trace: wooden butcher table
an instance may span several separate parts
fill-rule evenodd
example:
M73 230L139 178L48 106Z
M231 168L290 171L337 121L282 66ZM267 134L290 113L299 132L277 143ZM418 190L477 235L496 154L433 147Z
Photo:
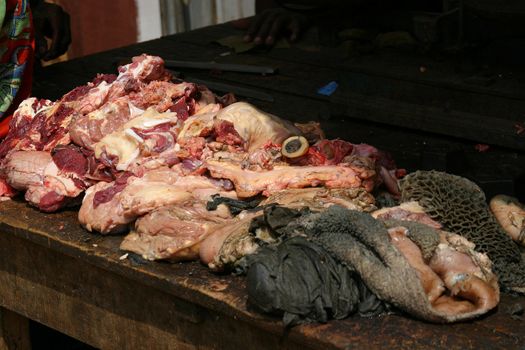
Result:
M98 348L109 349L276 349L333 349L364 348L413 349L444 348L508 349L525 347L522 316L525 298L504 295L497 310L478 320L450 325L434 325L399 315L391 315L374 318L351 317L347 320L300 326L286 332L279 319L259 313L248 306L243 277L212 274L198 262L171 264L159 262L148 262L119 250L120 236L104 237L86 232L78 225L76 209L52 214L42 214L21 200L0 202L0 350L29 348L28 319L34 320ZM322 47L306 40L298 47L224 55L229 50L213 41L239 33L228 25L220 25L147 42L51 66L36 73L33 95L55 99L71 89L92 79L96 73L113 73L119 60L143 53L159 55L166 59L209 61L260 65L278 68L278 74L266 76L240 73L179 69L188 81L199 79L241 88L238 96L265 110L295 121L319 120L329 137L340 137L355 143L366 142L391 152L399 166L411 171L418 169L446 170L475 179L488 194L500 192L522 196L524 139L514 128L525 108L524 90L515 89L520 80L503 79L487 85L470 84L475 72L459 73L446 61L410 54L379 50L365 57L350 55L344 47ZM335 80L339 86L331 96L319 95L317 89ZM488 144L488 151L480 153L476 144Z

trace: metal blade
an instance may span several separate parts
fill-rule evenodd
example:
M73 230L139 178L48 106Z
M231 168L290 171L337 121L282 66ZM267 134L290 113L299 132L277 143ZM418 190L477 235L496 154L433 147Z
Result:
M166 68L181 68L200 69L204 69L226 71L236 72L251 73L261 74L263 75L276 73L276 69L270 67L250 65L207 62L180 61L174 60L164 60Z

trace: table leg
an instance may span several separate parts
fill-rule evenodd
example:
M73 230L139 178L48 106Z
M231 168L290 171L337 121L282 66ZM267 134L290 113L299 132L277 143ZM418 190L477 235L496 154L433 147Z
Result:
M0 307L0 350L31 350L31 345L29 329L29 319L4 308Z

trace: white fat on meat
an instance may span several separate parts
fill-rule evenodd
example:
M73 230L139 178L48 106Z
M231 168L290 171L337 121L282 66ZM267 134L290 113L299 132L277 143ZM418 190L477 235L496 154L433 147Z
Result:
M429 259L425 260L418 245L409 238L409 230L404 227L391 227L388 231L392 243L416 272L430 304L432 310L441 317L451 320L455 320L461 317L472 317L485 313L499 304L499 288L496 276L492 273L490 261L485 254L478 253L473 250L474 246L464 238L454 234L442 231L440 233L440 242Z
M26 133L28 140L25 142L21 142L19 149L24 150L39 150L50 151L58 145L68 145L71 141L69 134L67 131L72 119L76 115L76 111L70 110L63 115L64 111L63 103L56 103L46 108L44 108L40 111L45 115L45 122L39 127L33 128L32 126ZM41 127L44 125L51 126L56 130L53 135L43 135ZM48 139L44 143L43 139ZM63 133L58 131L63 130ZM39 145L36 147L33 145Z
M96 231L104 234L115 233L120 233L126 231L129 223L133 221L135 217L128 218L123 215L119 200L119 195L118 193L108 202L100 204L97 206L93 204L93 200L96 193L107 189L113 186L113 183L109 183L101 181L86 190L84 198L78 214L78 219L81 225L89 231Z
M144 215L161 207L194 201L208 201L214 193L235 198L235 193L231 191L226 191L218 184L211 179L201 176L186 176L180 177L178 172L166 168L149 171L141 177L130 176L127 180L125 186L108 201L101 203L94 201L96 193L103 190L107 190L116 183L100 183L88 189L79 212L79 222L90 231L97 231L105 234L122 232L126 230L128 225L140 216Z
M206 128L212 128L215 120L224 120L232 123L236 131L246 143L247 152L251 152L263 146L269 142L279 144L289 137L297 135L302 135L301 131L291 123L271 114L264 112L245 102L236 102L216 112L215 110L209 113L204 113L188 118L185 123L179 135L179 138L186 138L199 136L202 130Z
M160 208L145 215L137 220L132 231L124 239L120 247L123 250L130 251L140 255L147 260L164 260L177 261L198 259L200 243L208 236L227 223L231 217L228 210L207 211L205 202L191 200L185 203Z
M84 186L80 187L74 180L82 181L82 179L76 175L71 173L64 173L58 168L49 152L39 151L16 151L8 155L2 168L3 174L7 183L12 187L20 191L26 191L25 196L26 201L44 211L54 211L61 207L66 198L74 198L80 195L84 191Z
M207 114L216 115L217 112L222 108L220 104L212 103L208 104L204 104L200 103L202 104L197 104L199 107L193 115L193 116L197 116Z
M57 193L64 196L71 197L76 197L84 191L84 188L79 188L72 179L70 174L63 174L58 168L54 162L51 162L48 166L44 171L44 186L51 189Z
M200 243L199 257L202 263L206 265L211 269L215 271L219 271L223 270L225 266L235 262L244 256L254 253L258 247L254 237L249 234L249 228L252 220L257 216L262 215L262 211L252 212L244 211L236 217L223 226L218 228L214 233L209 235Z
M127 65L119 67L119 74L115 81L111 83L104 81L100 82L97 86L93 86L86 95L67 103L67 105L76 109L79 114L87 114L94 111L107 103L115 100L127 94L126 85L134 80L140 85L156 79L165 77L164 62L160 57L144 55L133 57L133 62Z
M89 90L87 94L79 99L71 102L66 102L66 104L70 106L75 108L80 114L86 114L91 112L95 110L101 106L109 100L109 95L115 83L108 83L104 81L98 85Z
M49 100L44 99L42 100L32 97L26 99L22 101L17 109L13 115L13 120L11 125L17 128L22 122L26 122L32 120L36 114L48 110L53 107L55 103Z
M124 66L119 67L119 76L116 80L122 79L126 76L129 75L135 79L142 80L154 80L160 78L164 74L164 62L161 57L142 54L144 55L133 57L133 58L131 63Z
M186 139L200 136L201 132L206 128L212 128L215 118L217 114L218 110L211 109L209 112L203 111L200 113L190 116L184 123L178 135L179 139Z
M375 211L371 214L374 218L381 220L393 220L412 221L422 223L437 229L441 229L442 225L431 218L424 210L417 201L403 202L399 206L383 208Z
M127 216L129 215L140 216L165 205L187 201L192 198L192 193L178 186L165 183L151 183L149 182L143 183L139 180L128 186L122 193L120 202L123 214Z
M237 195L241 198L251 197L261 193L265 195L269 195L277 191L289 188L298 188L322 186L329 188L355 188L362 187L369 191L373 190L373 185L368 184L376 173L372 170L357 169L349 166L276 166L271 170L265 171L254 171L242 169L239 164L232 162L212 159L208 159L204 162L204 166L208 169L211 175L216 178L222 178L231 180L234 184Z
M8 184L18 190L23 191L32 186L41 186L43 183L45 169L52 161L51 153L40 151L15 151L7 156L4 164L2 168L2 174Z
M23 191L33 187L44 187L57 193L57 194L69 197L76 197L84 190L77 186L73 180L71 174L65 174L59 170L54 162L50 153L41 151L18 151L12 153L7 157L5 166L2 168L5 172L6 180L9 185L18 190ZM39 202L32 202L37 204Z
M290 136L302 135L301 131L291 123L271 114L263 112L252 105L244 102L238 102L230 105L217 113L217 119L231 122L241 137L247 142L248 146L247 151L251 152L261 147L270 141L277 144L281 143Z
M268 205L273 203L290 208L300 209L306 207L312 210L317 210L322 211L333 205L339 205L351 210L355 210L369 212L375 210L375 200L372 194L361 188L330 189L322 187L314 187L316 188L287 189L273 193L272 195L260 203L260 206Z
M144 110L136 107L130 102L128 96L124 96L107 103L100 108L86 115L78 115L73 119L69 129L70 136L73 142L78 145L93 151L93 145L101 140L104 136L116 131L131 119L143 114Z
M141 178L134 177L130 177L124 189L114 195L109 201L102 203L95 203L95 196L98 192L110 189L115 183L108 183L100 182L87 190L81 207L79 211L79 220L82 225L90 231L95 231L105 234L120 233L128 230L128 225L141 215L146 214L147 212L163 206L186 201L192 197L191 193L160 182L151 182Z
M0 146L0 158L4 157L9 152L16 150L40 150L49 151L58 145L68 145L71 141L68 130L72 119L78 115L88 114L98 109L103 105L129 93L127 89L129 83L133 83L138 86L154 79L165 79L170 75L165 72L163 60L158 57L144 55L134 58L132 63L119 68L119 75L116 80L111 83L102 81L97 84L90 82L85 86L76 88L65 95L56 103L44 100L29 99L23 102L14 114L14 122L9 133ZM54 131L52 135L48 135L50 131ZM38 119L33 118L38 114Z
M169 123L175 125L178 121L176 113L171 112L159 113L154 109L150 108L143 113L142 115L130 120L126 123L117 131L105 136L98 142L94 144L95 157L99 159L104 156L110 159L118 159L114 165L117 170L126 170L134 162L138 159L144 149L145 141L132 129L151 129L160 124Z

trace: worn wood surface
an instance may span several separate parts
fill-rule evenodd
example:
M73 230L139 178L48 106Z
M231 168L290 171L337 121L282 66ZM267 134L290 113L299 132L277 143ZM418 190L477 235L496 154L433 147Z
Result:
M53 214L40 213L19 201L0 202L0 305L98 347L111 349L132 348L247 348L303 348L326 349L365 348L448 348L507 349L524 347L523 321L510 315L525 304L525 299L504 295L498 310L477 321L452 325L432 325L399 314L370 319L355 317L322 325L304 325L285 333L279 320L258 313L247 305L243 277L213 275L198 263L145 263L131 255L121 261L120 236L104 237L86 232L78 225L75 209ZM505 76L486 86L472 85L468 80L478 72L469 68L460 69L449 62L414 54L380 52L362 57L349 57L338 48L320 48L316 45L224 56L227 49L212 42L217 39L238 33L227 24L113 50L45 68L35 74L34 96L54 99L92 79L96 73L114 73L120 60L145 52L171 59L269 65L280 69L277 75L267 76L187 70L182 72L186 79L196 78L232 84L261 91L272 96L273 102L241 97L265 110L295 121L319 120L330 137L340 137L355 143L366 142L391 152L399 166L411 171L418 169L438 169L469 177L479 183L488 195L502 192L524 197L525 176L524 161L525 139L516 133L514 124L523 118L525 99L519 75ZM339 89L330 97L318 95L316 90L332 80L339 81ZM478 143L490 144L489 152L479 153L473 146Z
M7 309L0 307L0 350L31 350L31 343L29 329L29 319Z

